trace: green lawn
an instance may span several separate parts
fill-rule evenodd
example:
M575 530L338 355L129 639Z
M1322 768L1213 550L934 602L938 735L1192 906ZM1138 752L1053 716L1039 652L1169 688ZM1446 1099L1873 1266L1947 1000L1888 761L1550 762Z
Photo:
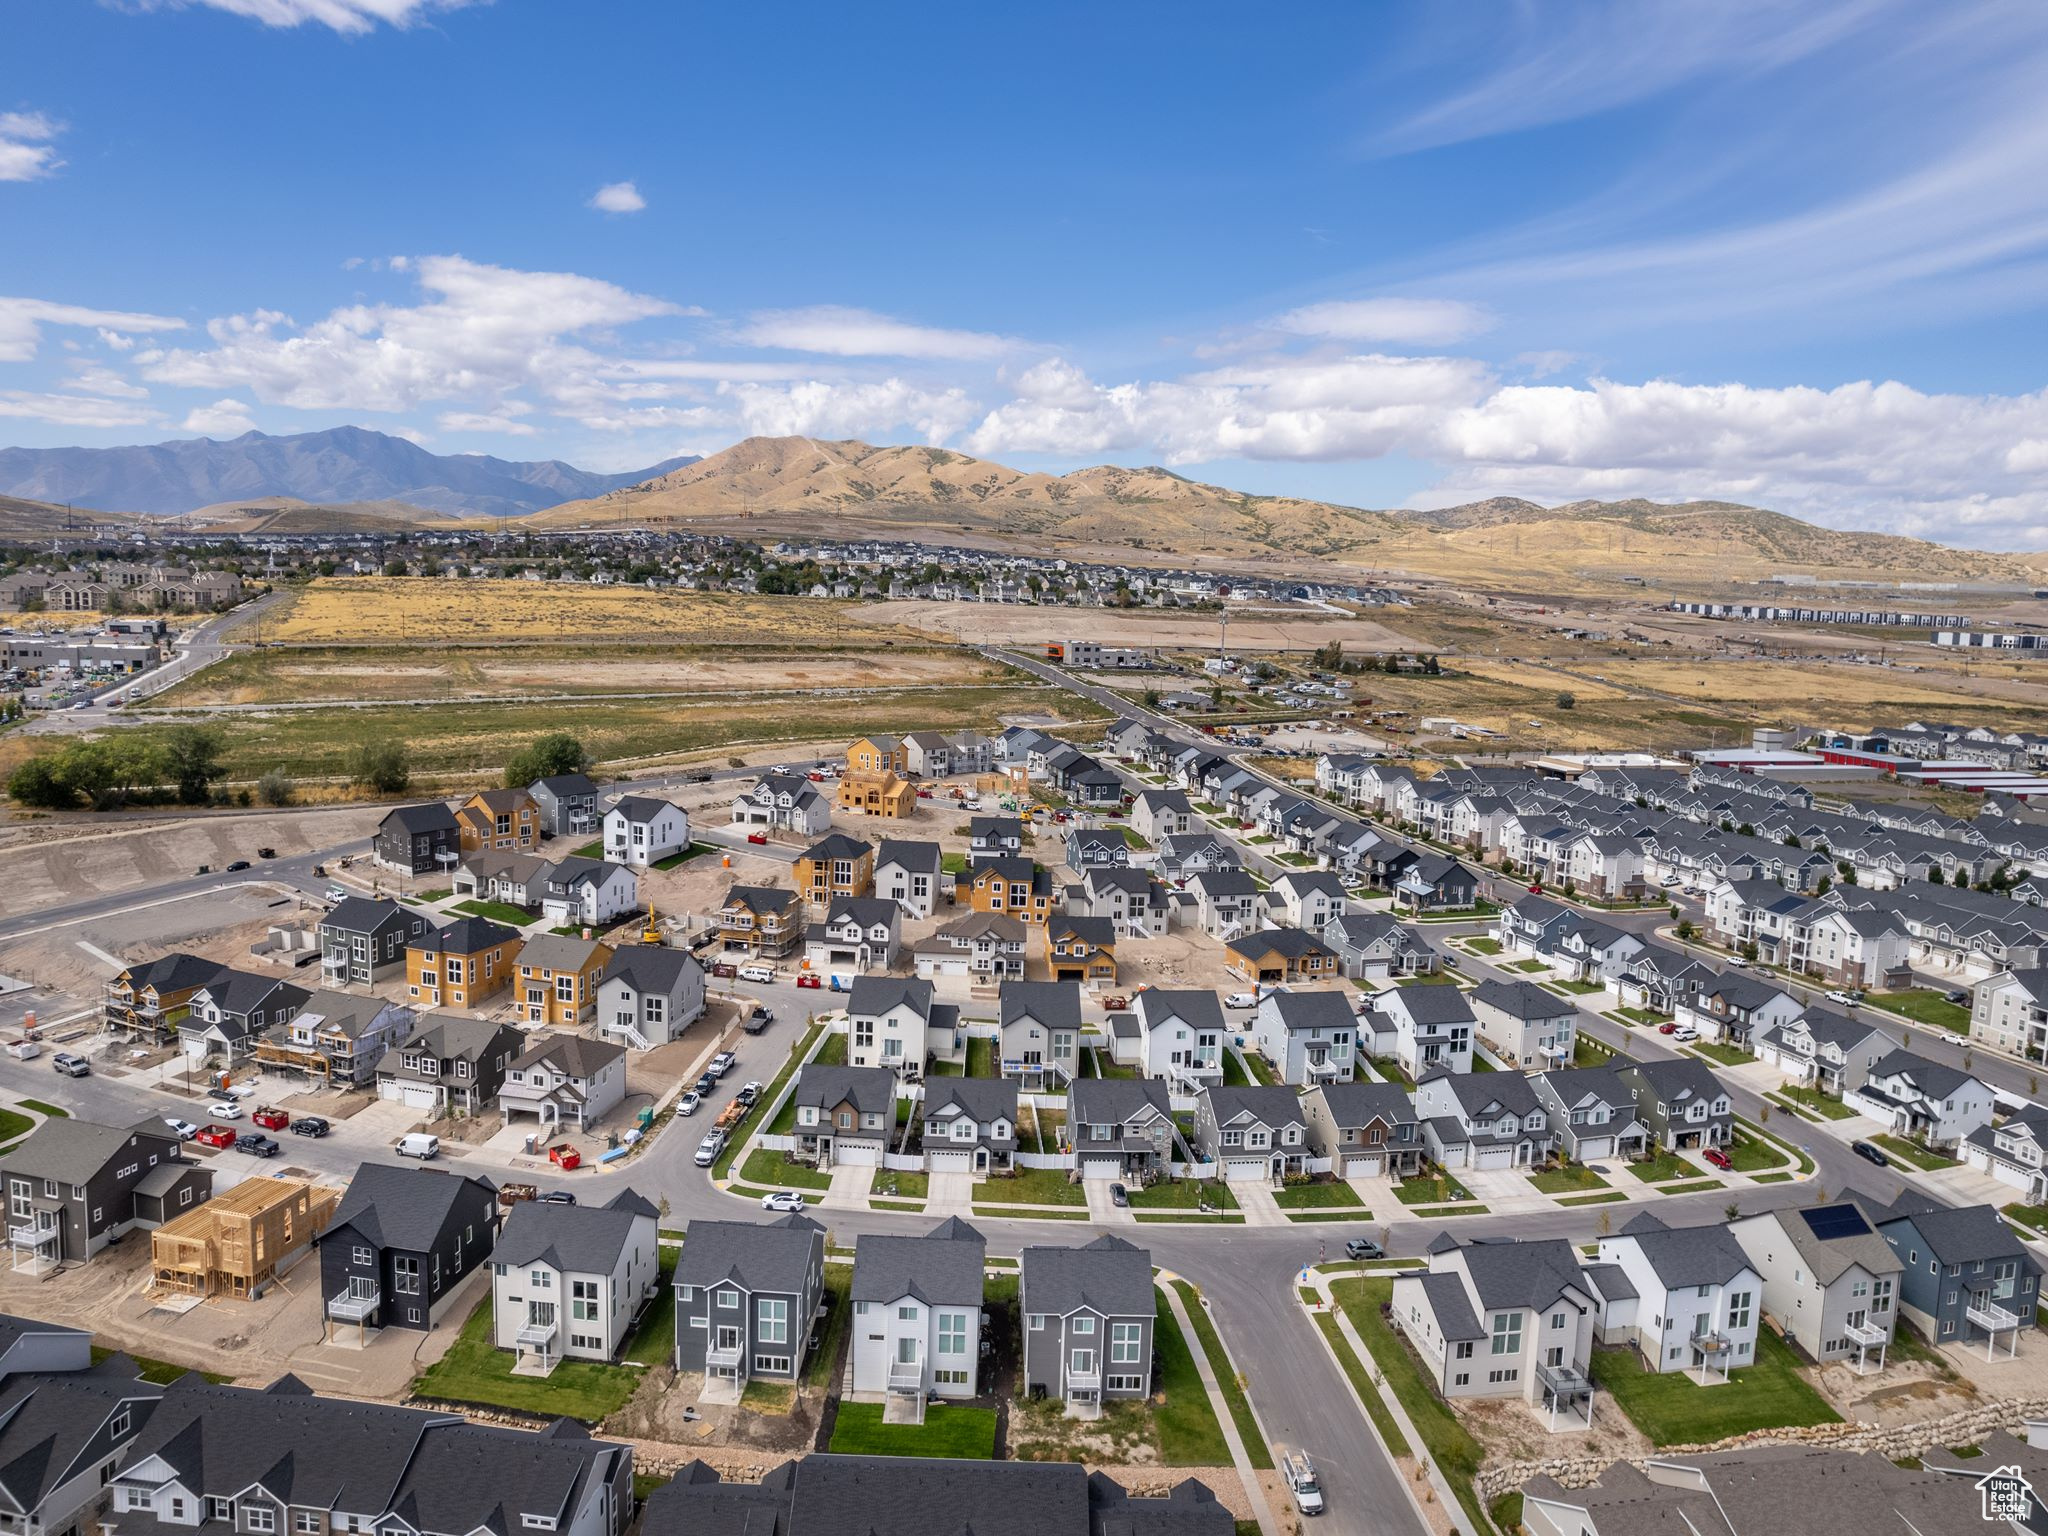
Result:
M1447 1407L1400 1338L1393 1333L1381 1314L1381 1306L1391 1300L1393 1278L1376 1276L1334 1281L1330 1291L1367 1347L1386 1387L1401 1405L1424 1443L1424 1451L1445 1477L1476 1531L1489 1529L1471 1482L1483 1459L1484 1449Z
M1190 1344L1179 1328L1163 1292L1157 1298L1155 1345L1159 1358L1159 1372L1153 1388L1161 1399L1152 1411L1161 1459L1167 1465L1200 1466L1227 1466L1231 1459L1220 1427L1194 1361Z
M805 1365L804 1380L807 1387L818 1388L828 1385L838 1350L839 1341L849 1321L852 1265L840 1263L827 1263L824 1267L824 1302L830 1309L824 1325L819 1348Z
M1747 1132L1739 1128L1734 1133L1732 1141L1725 1149L1736 1172L1753 1173L1781 1168L1790 1161L1789 1156L1767 1139Z
M1970 1014L1968 1005L1949 1002L1941 993L1930 989L1909 989L1900 991L1866 994L1865 1001L1868 1005L1893 1013L1924 1025L1964 1035L1968 1035Z
M1013 1176L992 1176L974 1188L975 1202L990 1205L1034 1204L1086 1206L1086 1194L1079 1184L1069 1182L1063 1169L1019 1168Z
M1925 1171L1936 1171L1957 1165L1957 1160L1917 1144L1906 1138L1891 1134L1879 1134L1870 1139L1887 1152Z
M138 1355L109 1346L96 1343L90 1347L91 1362L97 1365L115 1353L126 1353L136 1364L142 1379L158 1385L166 1385L188 1372L192 1368L153 1357ZM199 1371L199 1376L212 1383L223 1384L234 1381L232 1376L217 1372Z
M1681 1372L1648 1373L1633 1351L1603 1349L1593 1352L1592 1378L1657 1446L1709 1442L1752 1430L1838 1422L1840 1417L1798 1373L1794 1356L1773 1330L1759 1329L1755 1364L1735 1370L1729 1383L1702 1388Z
M1502 946L1499 940L1487 937L1475 937L1463 941L1463 947L1478 955L1493 956L1502 953Z
M1275 1192L1275 1203L1283 1208L1298 1209L1321 1208L1349 1208L1362 1207L1363 1200L1349 1184L1340 1180L1286 1186Z
M1274 1085L1280 1082L1279 1074L1270 1062L1260 1053L1251 1052L1244 1055L1244 1061L1256 1082L1261 1085Z
M659 1281L657 1291L622 1350L622 1359L645 1367L673 1361L675 1352L675 1291L672 1280L679 1256L675 1249L663 1248L659 1254Z
M1570 1164L1559 1168L1540 1171L1530 1175L1530 1182L1537 1191L1548 1194L1567 1194L1609 1187L1607 1181L1580 1164Z
M507 903L481 899L470 899L455 904L451 910L512 926L522 926L533 921L538 914Z
M1703 1192L1723 1187L1720 1180L1709 1178L1703 1178L1660 1186L1661 1194L1676 1195Z
M1573 1066L1579 1067L1606 1065L1611 1062L1616 1053L1614 1049L1587 1035L1577 1034L1574 1038Z
M826 1038L815 1059L819 1065L830 1066L842 1066L846 1064L848 1039L844 1032L835 1032Z
M1252 1413L1248 1399L1214 1326L1193 1287L1185 1281L1175 1280L1173 1284L1196 1332L1252 1465L1257 1469L1270 1470L1274 1464L1268 1447Z
M1395 1188L1396 1195L1404 1205L1415 1206L1471 1201L1472 1195L1448 1173L1444 1172L1436 1175L1420 1174L1403 1179Z
M1589 1195L1558 1197L1557 1203L1562 1206L1573 1207L1626 1201L1632 1198L1627 1191L1610 1189L1606 1191Z
M830 1189L831 1177L828 1172L791 1161L786 1152L757 1147L748 1156L740 1171L740 1177L750 1183L772 1189Z
M1554 982L1555 988L1566 994L1582 996L1605 991L1603 983L1568 979L1559 979Z
M1207 1182L1191 1179L1163 1179L1147 1187L1128 1189L1133 1209L1176 1210L1194 1211L1201 1202L1222 1210L1236 1210L1238 1204L1228 1185L1221 1182Z
M34 1098L25 1098L17 1101L21 1107L51 1119L60 1119L69 1118L70 1112L62 1107Z
M966 1043L966 1077L994 1079L999 1076L997 1056L997 1040L988 1037L970 1036Z
M1701 1040L1687 1047L1695 1054L1722 1065L1731 1067L1745 1065L1754 1059L1748 1052L1726 1043Z
M564 1416L595 1424L623 1406L642 1379L641 1372L627 1367L566 1359L546 1378L512 1376L513 1352L494 1348L491 1339L493 1301L487 1294L474 1309L449 1352L414 1381L414 1392L418 1397L499 1408L549 1417Z
M1527 974L1535 974L1549 970L1550 966L1548 962L1532 958L1511 962L1507 968Z
M1639 1025L1655 1025L1667 1021L1668 1016L1648 1009L1633 1007L1621 1007L1613 1011L1623 1022Z
M836 1454L987 1460L995 1455L996 1414L994 1409L941 1403L928 1407L923 1425L887 1425L883 1423L884 1404L841 1402L829 1448Z
M2004 1215L2012 1220L2041 1232L2048 1233L2048 1206L2028 1206L2015 1201L2000 1208Z
M874 1192L905 1199L922 1200L928 1197L929 1174L923 1171L893 1171L884 1169L876 1173L873 1185Z
M1654 1157L1644 1161L1628 1163L1628 1170L1637 1178L1645 1182L1656 1183L1697 1176L1699 1171L1695 1166L1679 1158L1669 1150L1659 1150Z
M1839 1099L1827 1096L1815 1088L1786 1085L1777 1091L1785 1100L1832 1120L1841 1120L1853 1117L1856 1112L1842 1104Z
M0 1143L10 1142L30 1131L33 1127L34 1123L29 1117L7 1109L0 1109Z
M1226 1049L1223 1053L1222 1064L1222 1081L1224 1086L1237 1087L1253 1086L1253 1079L1249 1076L1242 1059L1235 1050Z

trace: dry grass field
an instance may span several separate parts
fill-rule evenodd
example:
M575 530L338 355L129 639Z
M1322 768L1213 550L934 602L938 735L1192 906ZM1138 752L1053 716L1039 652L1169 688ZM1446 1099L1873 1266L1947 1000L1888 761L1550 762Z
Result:
M864 604L851 610L848 618L888 630L901 627L970 644L1027 645L1080 635L1106 645L1145 647L1179 651L1214 647L1219 633L1219 613L997 604L963 604L910 599ZM1283 610L1232 611L1228 640L1232 651L1308 650L1338 641L1353 653L1414 652L1421 644L1391 625L1342 613L1290 608ZM1396 625L1405 610L1388 610Z
M285 644L434 645L590 641L656 641L683 646L777 645L833 649L897 643L928 644L930 639L883 624L850 631L849 622L860 606L827 600L503 580L432 580L417 578L332 578L314 581L261 620L262 640ZM253 624L233 638L252 639Z

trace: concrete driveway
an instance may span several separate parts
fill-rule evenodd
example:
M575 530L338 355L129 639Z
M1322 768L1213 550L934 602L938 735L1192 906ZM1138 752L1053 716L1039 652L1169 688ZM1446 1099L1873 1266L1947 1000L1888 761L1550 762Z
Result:
M970 1172L947 1171L929 1173L926 1215L971 1215L975 1176Z
M1111 1180L1097 1179L1081 1180L1087 1199L1090 1221L1106 1224L1135 1224L1135 1215L1129 1207L1116 1207L1110 1193Z
M1287 1224L1287 1217L1275 1200L1273 1190L1263 1181L1247 1181L1233 1184L1229 1186L1245 1216L1247 1226L1274 1226Z
M865 1209L876 1172L874 1165L842 1164L834 1164L831 1170L831 1183L822 1203L827 1207Z

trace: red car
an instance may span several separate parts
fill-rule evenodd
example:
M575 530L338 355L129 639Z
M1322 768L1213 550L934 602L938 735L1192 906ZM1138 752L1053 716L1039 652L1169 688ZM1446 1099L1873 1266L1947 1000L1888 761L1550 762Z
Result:
M916 792L918 799L930 799L934 798L934 793L932 789L928 787L920 787Z
M746 835L746 840L749 844L758 845L765 845L768 841L766 834L755 832Z
M283 1110L269 1107L260 1107L250 1116L255 1124L269 1130L284 1130L290 1126L290 1115Z
M1543 891L1540 883L1533 883L1526 888L1533 894L1539 894Z
M812 782L823 782L824 776L821 772L813 770L807 774L808 780Z
M234 1128L220 1123L210 1123L199 1130L193 1139L198 1143L221 1149L231 1148L237 1140L237 1133Z
M1726 1152L1718 1148L1711 1147L1704 1150L1702 1154L1705 1161L1716 1168L1732 1172L1732 1160Z
M1658 1033L1666 1035L1675 1034L1678 1027L1674 1021L1668 1021L1658 1026Z
M801 989L822 989L823 984L821 978L814 974L800 974L796 979L796 986Z

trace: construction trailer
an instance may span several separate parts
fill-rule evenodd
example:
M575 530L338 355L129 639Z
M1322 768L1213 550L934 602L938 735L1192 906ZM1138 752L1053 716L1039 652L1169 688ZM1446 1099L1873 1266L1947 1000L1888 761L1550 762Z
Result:
M311 1248L313 1238L328 1226L342 1191L292 1179L251 1177L152 1232L152 1288L156 1294L253 1299Z

